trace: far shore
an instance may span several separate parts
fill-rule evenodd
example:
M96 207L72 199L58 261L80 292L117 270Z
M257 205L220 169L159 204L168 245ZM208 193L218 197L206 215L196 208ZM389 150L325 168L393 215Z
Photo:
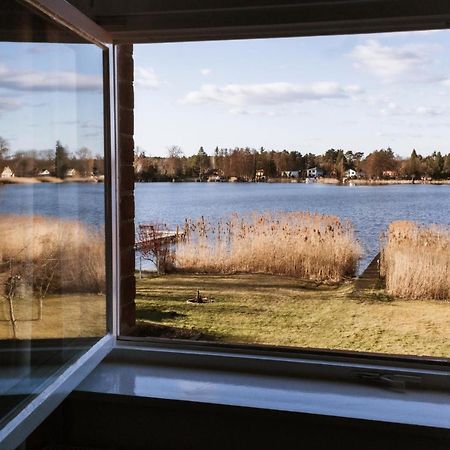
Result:
M363 179L345 179L341 181L335 178L321 178L308 180L295 178L290 179L286 178L270 178L265 181L231 181L227 180L219 182L222 183L244 184L251 183L284 184L303 184L307 183L316 184L338 185L349 186L361 186L400 185L450 185L450 179L432 180L391 179L379 179L375 180ZM201 182L191 178L192 179L187 179L168 181L136 181L136 183L152 183L156 182L165 183L192 183L196 182L201 183L220 183L218 182Z
M104 176L94 177L69 177L62 179L57 177L49 176L43 176L41 177L16 177L0 178L0 184L28 184L51 183L91 183L104 182Z
M345 179L341 181L335 178L321 178L308 180L296 178L289 179L287 178L270 178L263 182L259 181L256 183L281 184L289 183L298 184L312 183L332 185L357 186L370 186L393 185L450 185L450 179L434 180L389 179L380 179L376 180L362 179ZM27 184L54 183L95 183L104 181L104 176L94 177L68 177L63 179L51 176L44 176L40 177L20 177L0 178L0 185L5 184L18 184L22 185ZM173 182L181 183L190 183L197 181L194 179L174 180ZM247 181L221 181L225 183L251 183ZM147 182L141 181L136 181L136 183L152 183L151 181ZM173 181L161 181L162 182L171 183Z

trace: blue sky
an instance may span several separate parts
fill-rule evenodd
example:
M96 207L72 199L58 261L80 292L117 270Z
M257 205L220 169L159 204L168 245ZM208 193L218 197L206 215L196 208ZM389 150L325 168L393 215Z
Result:
M169 146L178 144L186 155L194 154L202 145L209 154L217 147L247 146L321 153L332 147L366 152L390 146L400 155L408 155L414 147L425 155L437 150L450 153L450 58L450 31L408 33L213 42L135 45L135 144L150 155L165 155Z
M13 152L21 150L42 150L54 148L58 139L73 152L84 146L90 148L93 154L103 154L103 117L102 80L102 63L101 50L93 45L87 44L43 44L9 43L1 42L0 47L0 136L7 139Z
M186 155L194 154L201 145L211 154L215 147L247 146L321 153L332 147L367 152L390 145L397 154L405 156L414 148L425 155L437 150L450 153L450 35L450 31L426 32L191 43L135 45L135 144L150 155L166 155L168 146L179 145ZM73 151L85 145L95 153L102 153L101 51L92 45L0 43L0 135L9 141L13 150L50 149L58 138Z

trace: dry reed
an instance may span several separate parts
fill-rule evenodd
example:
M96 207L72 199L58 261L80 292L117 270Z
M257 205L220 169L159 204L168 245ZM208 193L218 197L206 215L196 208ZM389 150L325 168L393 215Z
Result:
M388 293L397 297L411 299L450 299L450 229L440 226L434 225L426 227L413 222L403 221L397 221L390 225L386 238L386 242L382 253L381 272L386 279L386 285Z
M100 231L91 229L87 226L77 221L37 216L24 216L0 215L0 272L1 278L6 279L11 276L18 276L35 291L39 290L41 295L47 292L103 292L105 288L105 272L104 233Z
M183 241L178 243L175 264L177 269L205 273L262 273L295 276L305 279L317 281L340 281L355 274L357 264L361 254L361 248L354 236L353 229L348 222L342 223L337 217L301 212L288 212L270 213L254 213L243 216L233 213L229 219L212 222L206 221L203 217L196 221L186 220L184 231L186 236Z

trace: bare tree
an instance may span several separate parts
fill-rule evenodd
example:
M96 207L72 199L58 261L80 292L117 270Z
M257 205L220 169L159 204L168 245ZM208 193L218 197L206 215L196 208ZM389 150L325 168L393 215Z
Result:
M179 146L173 145L167 149L168 153L167 164L168 162L167 171L169 176L176 177L180 176L182 173L182 162L183 152Z
M7 140L0 136L0 159L4 159L5 155L6 156L10 149L9 144Z
M3 296L7 302L8 306L9 316L9 320L11 324L13 336L15 340L17 337L17 331L16 324L17 320L16 318L14 304L14 300L16 292L16 286L20 280L20 276L10 276L5 283L4 292Z
M174 234L170 232L164 224L156 224L144 225L140 225L138 233L138 243L137 248L142 258L151 261L155 266L159 274L160 273L165 273L173 268L175 256L171 245L178 239L178 233Z

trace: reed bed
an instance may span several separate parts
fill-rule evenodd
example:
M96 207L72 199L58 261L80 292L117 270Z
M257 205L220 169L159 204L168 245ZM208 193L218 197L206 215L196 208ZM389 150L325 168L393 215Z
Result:
M398 221L392 223L389 227L384 248L382 253L381 266L381 273L386 279L386 287L389 294L398 297L408 299L450 299L450 229L442 226L423 226L413 222L405 221Z
M348 277L354 276L361 253L361 247L355 238L352 226L347 222L341 222L337 217L303 212L289 212L267 213L253 213L242 216L235 213L228 218L215 221L207 221L203 217L196 221L186 220L184 231L184 240L178 243L176 252L175 265L176 269L202 273L230 274L235 273L261 273L294 276L304 279L322 282L336 282Z
M81 222L70 220L37 216L26 216L0 215L0 282L4 283L12 277L17 277L24 284L41 295L51 292L103 292L105 288L105 272L104 233L90 228Z

